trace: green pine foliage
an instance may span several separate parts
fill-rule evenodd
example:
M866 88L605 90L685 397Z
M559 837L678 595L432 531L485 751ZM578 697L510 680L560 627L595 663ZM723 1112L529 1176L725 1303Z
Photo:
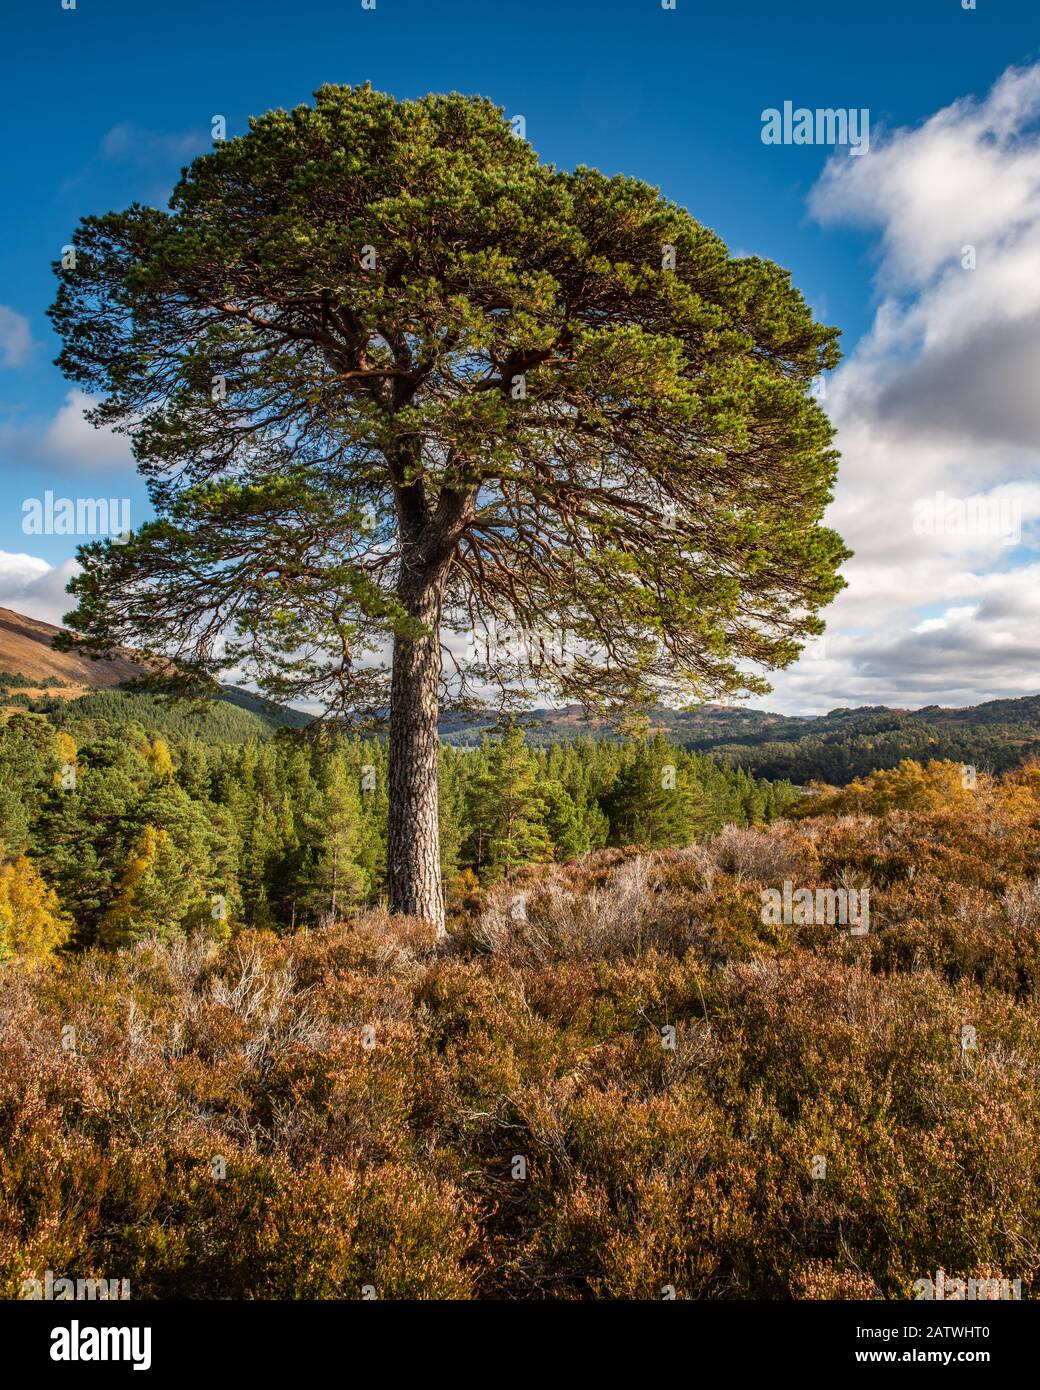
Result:
M552 858L552 848L546 823L548 807L539 779L537 762L518 728L510 726L499 740L484 742L478 754L477 766L470 781L468 808L472 830L468 843L468 855L471 866L482 881L494 881L507 875L524 863L545 862Z
M167 719L168 706L152 697L123 695L111 717L66 706L57 718L17 710L0 728L0 865L20 863L18 883L35 873L53 896L50 909L67 927L53 935L56 944L126 946L151 936L167 940L200 932L215 940L248 927L285 933L326 924L385 901L387 866L387 766L385 741L330 730L254 732L243 741L236 726L223 742ZM653 848L686 845L729 824L767 823L786 812L795 794L789 784L766 782L656 738L646 743L580 739L565 745L533 746L513 724L473 749L442 745L439 770L442 873L449 897L510 879L527 864L572 861L609 846L638 844Z

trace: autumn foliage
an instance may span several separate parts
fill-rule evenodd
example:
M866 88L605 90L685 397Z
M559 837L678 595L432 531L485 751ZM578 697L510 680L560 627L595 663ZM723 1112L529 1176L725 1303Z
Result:
M71 923L62 911L55 893L42 878L28 857L22 855L13 860L0 864L0 963L15 956L28 963L37 963L66 942L71 932Z
M40 971L10 963L0 974L0 1274L7 1297L43 1271L127 1278L138 1297L429 1298L655 1298L671 1286L681 1298L901 1298L940 1267L950 1276L1020 1279L1024 1298L1040 1283L1040 1014L1040 801L1036 769L1028 768L962 797L726 830L686 850L605 850L568 865L535 865L455 901L448 947L436 948L427 929L378 913L292 937L241 931L223 946L203 937L70 956ZM802 885L870 885L870 933L762 923L761 891L786 879ZM948 771L903 772L930 798ZM883 778L856 795L888 797L892 782Z

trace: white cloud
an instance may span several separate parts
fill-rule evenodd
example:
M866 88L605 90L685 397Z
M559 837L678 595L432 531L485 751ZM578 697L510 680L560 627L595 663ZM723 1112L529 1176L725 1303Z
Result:
M1010 245L1035 228L1040 211L1040 147L1035 136L1040 102L1040 65L1005 72L983 102L969 97L951 104L914 129L901 129L873 140L869 157L831 159L809 198L810 211L823 223L849 222L881 229L881 271L888 284L922 285L930 281L965 242Z
M78 562L70 559L57 566L51 566L42 558L28 554L0 551L0 605L36 619L60 625L64 614L74 608L74 601L65 591L68 582L78 571Z
M8 421L0 425L0 447L10 462L30 465L37 476L35 486L38 491L47 485L43 470L49 469L60 475L87 476L102 473L134 471L135 465L129 439L107 427L97 429L86 420L85 413L96 401L87 393L74 387L68 391L62 404L51 418L30 420L16 424Z
M879 301L871 329L828 383L826 405L837 428L842 460L834 503L827 517L856 553L844 570L850 586L828 611L825 660L805 659L775 678L775 694L754 703L803 713L856 704L961 704L1040 691L1040 284L1040 64L1006 72L985 99L956 101L915 128L875 136L867 157L834 157L810 195L810 209L822 223L852 223L877 231ZM975 518L966 525L915 529L915 515L937 497Z
M32 338L28 319L5 305L0 305L0 367L18 367L26 361L32 346Z
M64 403L46 429L41 440L41 454L67 471L81 471L92 468L113 469L134 469L134 462L128 438L107 427L97 429L86 420L85 413L96 401L90 395L78 389L73 389L68 392Z

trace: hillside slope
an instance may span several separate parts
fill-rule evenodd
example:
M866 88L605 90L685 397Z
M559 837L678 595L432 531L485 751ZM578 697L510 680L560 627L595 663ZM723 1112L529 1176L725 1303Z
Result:
M122 690L125 683L148 676L148 668L128 651L110 659L95 660L77 653L55 650L51 643L62 628L0 607L0 707L8 712L27 707L48 714L61 724L98 719L136 719L154 731L199 737L206 741L244 742L251 737L263 738L281 727L301 727L310 721L307 714L266 701L236 686L226 685L217 700L204 702L174 702L143 690Z
M66 699L90 690L112 688L146 674L146 667L127 655L112 659L95 661L73 652L56 651L52 645L53 639L62 631L60 627L28 617L6 608L0 608L0 677L13 676L24 678L16 683L26 694L34 690L42 693L51 689L62 690Z

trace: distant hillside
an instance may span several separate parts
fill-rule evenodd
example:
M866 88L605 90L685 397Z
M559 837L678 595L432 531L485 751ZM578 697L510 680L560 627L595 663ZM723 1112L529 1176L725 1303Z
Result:
M27 693L45 694L50 690L62 690L64 698L73 698L90 690L117 687L123 682L146 675L146 667L132 659L129 653L112 660L93 661L76 653L56 651L50 644L63 629L0 607L0 687L16 687Z
M709 704L691 712L658 709L651 717L651 729L692 750L711 753L728 766L740 766L761 776L803 783L813 779L840 784L878 768L894 766L901 758L950 758L998 772L1017 765L1029 756L1040 756L1040 695L986 702L974 707L948 709L935 705L912 711L882 707L838 708L823 716L793 716ZM584 719L579 706L570 706L556 710L538 709L525 716L530 741L545 744L581 737L617 737L605 721ZM442 738L464 746L478 741L494 725L491 719L458 717L442 720Z
M787 716L756 710L707 703L694 711L681 711L659 708L651 714L649 728L651 734L659 732L671 739L690 747L762 736L776 738L802 729L812 721L809 717ZM553 743L577 737L619 738L612 724L603 719L585 717L579 705L569 705L555 709L539 708L528 712L523 719L530 741L537 743ZM448 715L441 720L441 735L446 741L465 744L476 742L496 725L494 716L466 715Z
M767 779L788 779L801 785L813 779L840 785L876 769L894 766L901 758L950 758L993 771L1005 771L1031 756L1040 757L1040 694L961 708L925 707L914 711L876 706L835 709L822 716L794 716L709 703L693 711L654 710L649 727L692 751L712 753L723 765L743 768ZM47 713L59 724L97 718L137 719L151 729L213 741L241 742L251 737L265 738L280 727L304 727L310 717L230 685L209 707L119 688L147 671L130 651L104 662L53 650L50 642L61 629L0 607L0 704L8 710L27 707ZM582 737L615 738L620 735L605 721L585 718L579 705L530 711L523 720L530 743L545 745ZM471 747L496 726L494 715L445 715L439 728L444 742Z
M976 706L950 709L932 705L913 711L873 707L838 709L780 730L698 741L694 746L712 752L728 765L743 767L770 778L785 777L799 783L814 779L841 785L872 770L893 766L904 758L948 758L994 772L1010 769L1030 757L1040 757L1040 695L992 701Z
M0 706L6 710L27 708L48 714L56 724L80 723L94 719L136 719L150 729L217 742L243 742L251 737L266 738L279 727L301 727L310 721L306 714L268 702L236 686L227 686L219 699L211 702L173 701L145 691L120 689L127 682L148 676L148 668L127 651L112 659L93 660L73 652L56 651L51 644L61 628L0 607Z

